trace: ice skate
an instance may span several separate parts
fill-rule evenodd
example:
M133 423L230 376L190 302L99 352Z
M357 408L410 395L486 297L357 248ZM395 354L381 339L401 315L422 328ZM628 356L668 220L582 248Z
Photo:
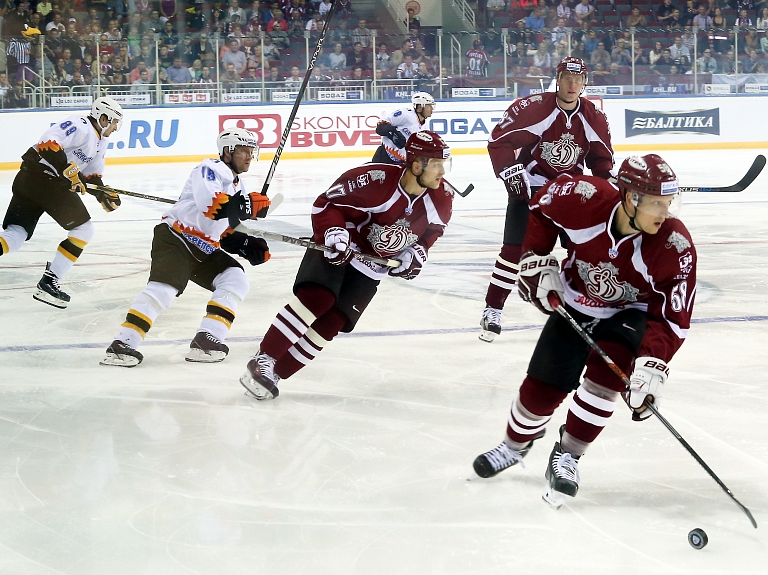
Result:
M259 400L273 399L279 396L279 391L277 385L280 378L274 371L276 359L259 350L257 354L251 358L247 365L248 370L240 377L240 382L247 391L247 394Z
M38 290L33 296L34 299L60 309L65 309L70 301L70 295L61 290L57 276L50 270L51 263L49 261L46 266L46 270L37 285Z
M563 504L563 495L574 497L578 491L580 479L578 467L580 456L575 456L562 450L559 440L554 445L545 474L548 484L546 490L542 496L543 500L556 509ZM561 437L563 429L561 426Z
M503 442L493 449L478 456L473 463L473 467L478 476L482 478L489 478L494 476L505 469L520 463L522 467L525 467L522 460L527 454L535 441L541 438L545 435L545 430L541 430L527 445L520 450L514 450L509 447Z
M229 347L208 332L201 331L197 332L190 344L190 350L185 357L186 361L194 362L209 363L221 362L225 359L229 351Z
M501 320L502 310L488 306L484 309L480 324L482 330L479 336L480 341L491 343L501 331Z
M100 365L127 367L134 367L143 361L143 355L137 350L118 340L114 340L106 350L106 357L100 363Z

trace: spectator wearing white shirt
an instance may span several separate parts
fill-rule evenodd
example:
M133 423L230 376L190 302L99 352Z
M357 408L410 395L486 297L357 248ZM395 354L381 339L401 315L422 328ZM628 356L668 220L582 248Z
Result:
M403 61L397 68L396 74L398 79L409 79L414 77L418 71L418 66L412 60L411 54L404 54Z

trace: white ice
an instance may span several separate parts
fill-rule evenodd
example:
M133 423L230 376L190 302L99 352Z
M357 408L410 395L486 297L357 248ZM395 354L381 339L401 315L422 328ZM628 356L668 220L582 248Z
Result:
M97 235L62 284L73 298L69 309L58 310L32 300L35 284L65 233L46 216L20 252L0 258L0 574L202 574L357 575L660 574L764 574L768 557L768 382L766 376L768 265L768 175L764 174L745 193L686 195L683 216L698 246L700 283L691 335L674 360L661 409L669 420L756 518L760 529L753 529L744 514L656 419L634 424L622 405L581 463L582 489L557 512L542 503L543 470L568 402L555 414L547 435L520 466L489 480L470 480L474 456L499 444L510 407L545 317L513 296L505 311L504 331L492 345L476 337L484 294L501 239L505 199L485 156L456 156L451 180L460 189L473 182L477 188L466 198L456 198L453 220L432 251L425 272L413 282L386 280L353 334L334 341L310 366L282 384L278 400L260 403L245 397L237 380L274 316L288 300L302 249L272 241L273 260L247 270L252 288L232 328L229 357L220 365L189 364L183 359L209 297L194 284L156 322L142 348L146 361L132 370L98 365L148 273L150 241L164 204L124 197L121 209L107 215L87 196ZM357 159L281 161L269 193L283 192L287 200L263 225L267 229L298 236L309 233L310 202ZM662 152L686 185L727 185L739 180L759 150ZM175 199L193 165L110 166L105 181L116 187ZM688 546L687 533L696 526L706 530L710 544L699 552ZM0 209L7 207L14 172L0 172ZM252 190L259 188L270 163L261 161L246 179Z

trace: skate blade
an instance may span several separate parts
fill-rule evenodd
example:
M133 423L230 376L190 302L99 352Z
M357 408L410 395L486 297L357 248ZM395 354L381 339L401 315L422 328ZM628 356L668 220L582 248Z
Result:
M493 342L495 338L498 334L495 334L497 333L491 331L483 330L478 336L479 340L482 341L489 343Z
M275 398L278 394L277 388L275 388L275 395L252 378L250 372L246 371L240 378L240 382L246 391L246 396L260 401L263 400L270 400Z
M33 299L59 309L65 309L69 303L56 298L55 298L46 292L42 290L38 290L38 292L33 295Z
M552 508L556 510L562 506L564 502L564 497L562 493L552 490L548 485L542 495L542 500L546 503Z
M125 367L130 368L139 365L140 361L138 358L131 356L122 356L114 355L110 354L99 363L100 365L113 366Z
M184 360L191 362L204 363L215 363L223 361L226 358L227 354L220 352L206 352L200 349L190 349Z

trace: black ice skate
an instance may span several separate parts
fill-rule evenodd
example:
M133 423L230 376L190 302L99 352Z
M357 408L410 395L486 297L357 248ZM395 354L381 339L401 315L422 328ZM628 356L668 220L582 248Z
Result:
M580 457L563 451L559 441L554 444L545 474L548 484L542 499L556 509L562 505L563 501L562 495L573 497L578 493L580 479L578 465ZM560 430L561 439L564 429L564 425Z
M207 331L198 331L190 344L190 350L185 357L186 361L194 362L211 363L219 362L223 361L228 354L229 348Z
M139 364L143 361L143 355L137 350L118 340L114 340L106 350L106 357L99 363L102 365L128 367L133 367Z
M49 261L46 266L46 270L37 285L38 290L33 296L34 299L60 309L65 309L70 301L70 296L60 289L58 278L50 269L51 264Z
M252 396L258 400L273 399L279 396L279 391L277 385L280 378L274 371L276 359L259 350L257 354L251 358L247 365L247 371L241 376L240 381L243 386L247 390L247 394Z
M479 336L478 336L480 340L490 343L494 340L496 336L500 334L501 330L501 322L502 310L500 309L490 307L486 307L483 312L480 324L482 330Z
M534 442L545 435L545 430L541 430L530 442L519 451L511 449L503 442L495 448L487 452L480 455L474 460L473 467L478 476L482 478L489 478L494 476L505 469L520 463L524 467L522 460L530 450Z

